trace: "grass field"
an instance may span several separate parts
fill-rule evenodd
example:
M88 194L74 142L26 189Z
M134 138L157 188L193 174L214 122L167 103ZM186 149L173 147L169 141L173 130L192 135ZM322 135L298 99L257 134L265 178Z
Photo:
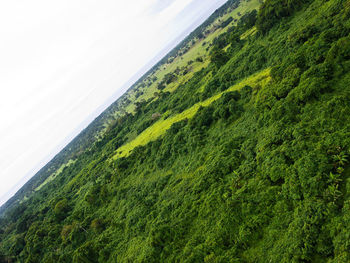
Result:
M253 27L252 28L247 30L247 31L242 34L240 38L242 39L246 39L248 37L253 35L257 32L257 28L255 26Z
M247 85L251 86L253 88L259 86L264 87L270 80L270 69L266 69L249 77L243 80L237 84L231 87L225 91L205 100L205 101L194 104L193 106L182 112L176 115L170 117L166 119L162 118L145 130L135 138L129 142L125 144L116 150L117 153L114 155L113 159L128 156L132 150L136 147L145 145L149 142L155 140L166 132L166 130L170 128L172 124L180 121L185 119L189 119L193 117L196 113L200 107L204 107L208 106L215 101L221 97L224 93L236 90L239 90L243 87Z
M53 173L40 185L34 190L37 191L39 190L45 185L56 178L63 170L64 168L68 167L73 164L74 164L76 160L69 160L66 164L60 165L62 166Z

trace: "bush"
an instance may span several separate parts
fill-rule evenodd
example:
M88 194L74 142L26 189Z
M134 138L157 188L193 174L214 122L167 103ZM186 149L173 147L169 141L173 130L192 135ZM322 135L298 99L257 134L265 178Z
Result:
M211 62L212 63L218 68L219 68L226 64L229 59L229 57L225 51L217 47L213 47L215 48L212 50L210 58Z
M57 219L61 220L65 218L67 214L68 210L68 203L67 199L63 199L56 203L54 210L54 213Z
M280 22L280 19L292 15L296 11L301 9L305 3L306 3L310 0L267 0L260 6L257 18L256 25L259 31L264 34L270 30L276 23Z

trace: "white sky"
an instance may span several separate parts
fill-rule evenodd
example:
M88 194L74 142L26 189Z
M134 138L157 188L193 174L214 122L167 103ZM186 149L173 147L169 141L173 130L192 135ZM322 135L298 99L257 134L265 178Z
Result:
M0 2L0 206L12 195L55 153L69 135L79 132L77 128L115 93L139 70L145 65L167 44L174 40L197 19L210 14L227 0L134 0L130 1L120 0L12 0Z

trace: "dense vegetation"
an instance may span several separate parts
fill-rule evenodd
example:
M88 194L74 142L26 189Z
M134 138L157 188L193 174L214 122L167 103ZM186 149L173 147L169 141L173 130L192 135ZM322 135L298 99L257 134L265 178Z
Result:
M92 145L99 140L104 139L104 134L110 130L119 120L118 119L126 114L132 112L133 106L137 106L139 102L144 102L143 94L148 93L153 94L149 86L153 84L162 90L166 87L162 85L166 80L165 76L160 82L157 82L157 77L153 74L158 73L162 74L160 68L169 62L170 64L177 57L184 54L189 50L192 43L196 40L201 40L210 33L214 32L217 26L208 30L207 27L213 27L213 23L217 23L224 14L229 15L228 13L239 5L239 1L231 0L225 3L222 7L217 10L199 27L195 30L162 59L156 64L143 76L130 87L126 93L113 103L57 155L32 178L4 205L0 209L0 215L7 209L10 209L18 204L22 200L28 198L34 194L37 188L48 180L54 172L65 167L68 162L77 158L85 151L90 150ZM182 74L193 71L193 67L182 67ZM174 73L179 73L177 68L174 72L168 72L169 76L174 76ZM197 57L196 60L201 61L202 58ZM252 2L257 2L257 0L252 0Z
M338 0L293 1L277 0L266 0L257 12L253 11L242 15L235 25L222 21L228 29L214 39L210 48L210 62L184 83L171 92L160 90L154 98L138 103L134 114L126 113L117 119L108 129L103 138L81 153L54 178L29 198L6 210L5 216L0 219L0 262L350 262L350 163L350 2ZM176 80L171 74L158 82L167 85Z

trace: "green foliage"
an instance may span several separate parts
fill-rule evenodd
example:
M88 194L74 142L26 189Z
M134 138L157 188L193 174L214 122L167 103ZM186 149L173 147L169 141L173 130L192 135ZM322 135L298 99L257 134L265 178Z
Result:
M214 48L211 54L210 60L215 66L219 68L225 64L229 60L229 56L227 55L225 51L219 48Z
M304 4L308 2L308 0L265 0L259 10L256 26L262 33L266 33L270 29L284 17L290 16L296 11L303 7Z
M243 15L236 25L221 31L214 42L212 63L203 64L203 69L197 72L171 92L161 92L156 98L138 102L136 112L116 119L107 132L73 161L26 200L10 208L0 220L0 261L9 262L350 262L350 159L350 49L350 7L347 1L315 1L305 4L299 1L266 0L257 14L253 12ZM263 34L250 35L243 39L238 38L253 26L256 17L256 25ZM164 80L175 81L169 74ZM200 37L209 42L203 32ZM157 118L151 118L157 112Z
M55 206L54 209L54 213L56 217L56 218L60 220L65 218L66 214L68 211L68 203L67 199L63 199L59 201L58 201Z
M257 10L254 10L250 12L243 15L239 21L238 24L238 26L243 28L244 29L248 29L254 26L255 26L257 18Z

